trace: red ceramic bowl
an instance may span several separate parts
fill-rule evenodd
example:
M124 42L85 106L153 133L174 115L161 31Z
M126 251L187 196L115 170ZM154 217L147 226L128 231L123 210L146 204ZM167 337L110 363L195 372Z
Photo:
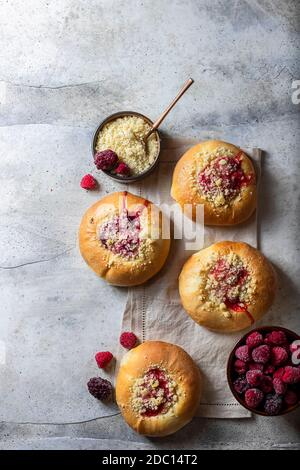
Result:
M289 343L291 343L296 340L300 340L300 336L296 333L292 331L282 327L272 326L262 326L264 327L259 327L252 330L243 336L238 342L233 349L229 357L227 365L227 375L228 383L232 393L236 399L243 407L256 414L264 416L270 416L261 408L254 409L247 406L242 396L237 393L234 388L233 383L239 376L234 369L234 363L236 359L235 352L238 347L246 344L246 339L252 332L257 331L263 334L268 333L272 331L283 331L286 335L288 339ZM291 406L283 405L282 410L276 416L283 415L292 411L299 407L300 403L300 382L292 387L297 390L298 396L298 401L295 405Z

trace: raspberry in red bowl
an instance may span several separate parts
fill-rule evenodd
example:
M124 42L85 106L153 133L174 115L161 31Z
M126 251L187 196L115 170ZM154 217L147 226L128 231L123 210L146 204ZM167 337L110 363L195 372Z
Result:
M235 346L230 354L227 366L227 377L230 388L237 401L243 406L254 413L265 416L271 416L282 415L294 410L300 405L300 336L294 332L282 327L265 326L254 329L243 336Z

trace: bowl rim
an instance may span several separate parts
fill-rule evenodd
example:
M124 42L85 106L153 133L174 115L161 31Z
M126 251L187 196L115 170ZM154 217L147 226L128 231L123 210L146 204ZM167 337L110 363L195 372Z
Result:
M245 343L246 338L255 331L280 331L278 330L284 331L287 335L295 337L295 340L300 339L300 335L297 333L284 327L278 326L273 326L267 325L265 326L257 327L244 334L235 345L232 350L228 358L227 365L227 381L230 389L235 399L245 408L255 414L262 416L269 417L280 416L284 415L293 411L300 406L300 400L296 404L289 408L281 412L276 415L268 415L265 411L256 410L247 406L245 402L241 399L233 387L233 381L231 377L233 369L233 361L235 357L234 353L237 348Z
M141 180L150 174L154 170L158 163L161 150L161 135L159 131L155 129L154 133L158 144L157 154L154 161L150 167L146 170L138 175L126 177L126 178L110 173L109 171L101 170L100 171L115 181L121 183L126 184ZM93 159L96 152L96 147L98 136L100 132L107 123L112 121L120 117L129 116L136 116L141 118L145 120L148 124L152 126L153 122L150 118L146 116L141 113L134 111L120 111L112 114L103 119L97 127L93 135L91 147Z

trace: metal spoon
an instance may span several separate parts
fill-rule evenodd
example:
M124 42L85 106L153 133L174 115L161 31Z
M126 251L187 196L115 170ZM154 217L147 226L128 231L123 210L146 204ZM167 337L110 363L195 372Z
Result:
M187 90L194 82L193 78L189 78L186 82L181 89L178 94L170 104L160 116L154 123L150 129L145 135L142 139L144 143L145 145L147 141L147 140L152 133L158 128L167 115L177 102Z

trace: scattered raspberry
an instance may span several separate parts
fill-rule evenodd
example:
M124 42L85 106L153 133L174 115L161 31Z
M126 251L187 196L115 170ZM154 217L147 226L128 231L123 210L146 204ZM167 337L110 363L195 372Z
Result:
M288 390L284 396L284 402L289 406L294 406L298 401L298 397L296 393L297 392L291 391L293 390Z
M287 366L284 368L284 372L282 376L282 381L288 384L292 384L299 383L300 381L300 369L295 367L289 366Z
M285 371L285 367L282 367L278 369L274 372L273 377L275 378L279 378L281 379Z
M285 343L287 343L287 338L284 332L282 331L272 331L272 332L267 334L265 338L265 343L275 345L281 345Z
M257 408L262 401L264 397L263 392L260 390L256 388L250 388L252 389L248 389L245 394L245 403L251 408Z
M240 374L244 374L246 372L247 368L246 364L245 362L238 359L237 359L234 364L234 368L237 373Z
M255 387L259 386L261 382L263 375L263 373L259 370L249 370L246 374L246 379L250 386Z
M96 185L97 187L97 182L94 177L90 174L86 174L81 180L80 185L83 189L90 190L95 189Z
M273 388L273 382L271 377L265 375L266 376L263 376L260 384L260 388L264 394L272 392Z
M262 334L256 331L255 331L249 335L246 340L246 344L252 349L261 345L262 343L263 345L263 338Z
M243 346L238 347L235 352L235 356L239 359L245 362L249 362L250 361L250 357L249 348L247 345L243 345Z
M252 353L252 357L255 362L266 364L269 360L271 351L270 352L270 347L267 345L261 345L253 350Z
M128 349L132 349L135 345L137 341L137 338L135 334L131 332L123 332L120 337L120 343L124 348Z
M241 376L233 382L233 384L235 391L239 394L243 394L248 388L249 390L249 385L245 377L246 376Z
M97 152L94 157L94 162L98 170L109 170L113 169L116 165L118 161L118 157L116 153L113 151L109 149L99 152Z
M274 395L270 394L268 395L267 395L264 407L265 412L269 415L276 415L280 412L282 405L282 401L283 403L282 397L278 395Z
M95 378L91 378L87 384L88 389L90 393L91 394L96 398L100 400L106 400L111 396L112 392L112 384L107 380L100 377L93 377Z
M109 364L113 357L112 353L107 351L103 352L100 352L96 353L95 358L96 361L99 368L104 368Z
M250 362L249 365L249 370L258 370L263 371L264 369L264 365L262 364L257 363L253 362Z
M123 162L121 162L121 164L120 162L115 170L114 170L116 174L123 176L129 176L130 174L130 170L127 164Z
M287 385L279 378L274 378L273 381L273 387L275 391L276 394L280 395L284 395L287 389Z
M264 374L269 375L275 374L274 373L275 369L276 368L272 365L267 364L264 368L263 371L264 369Z

